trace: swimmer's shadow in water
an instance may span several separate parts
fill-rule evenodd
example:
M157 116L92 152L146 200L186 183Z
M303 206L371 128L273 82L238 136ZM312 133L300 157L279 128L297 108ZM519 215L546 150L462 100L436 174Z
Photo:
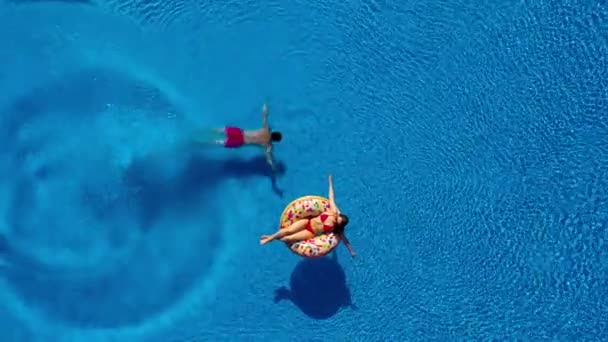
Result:
M286 170L286 166L283 162L277 161L275 163L275 172L273 173L264 156L260 156L244 160L239 158L231 159L222 162L223 173L229 176L233 176L243 178L256 175L261 176L268 177L271 182L273 192L282 198L283 196L283 190L278 187L277 180L277 176L281 176L285 174Z
M298 264L291 274L289 288L284 286L275 290L274 302L277 303L283 300L289 300L299 308L303 313L312 318L317 319L326 319L332 317L342 308L349 307L356 310L356 306L352 302L350 291L346 283L346 279L344 271L338 262L335 251L331 256L315 259L306 259L298 263Z
M198 205L198 199L208 191L218 186L221 181L231 178L243 178L261 176L270 178L274 192L282 196L282 192L276 184L276 176L284 174L287 169L283 163L278 163L277 172L273 175L263 156L256 157L248 159L236 158L226 160L196 156L189 157L174 177L163 174L163 162L153 158L139 160L132 163L126 172L124 178L129 188L136 189L137 206L140 213L140 223L145 227L152 225L154 221L163 215L164 211L177 209L186 210L193 210L192 205Z

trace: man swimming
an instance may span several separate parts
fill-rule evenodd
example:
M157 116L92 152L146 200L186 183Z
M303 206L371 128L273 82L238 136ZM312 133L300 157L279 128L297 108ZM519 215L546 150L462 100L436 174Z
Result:
M273 142L280 142L282 139L282 134L278 131L272 131L268 124L268 109L266 104L264 104L262 110L262 128L254 130L244 130L238 127L231 126L227 126L223 128L217 128L212 131L223 136L220 138L214 139L213 143L217 145L221 145L227 148L237 148L246 145L255 145L263 147L265 150L266 160L274 171L275 169L272 152L273 146Z

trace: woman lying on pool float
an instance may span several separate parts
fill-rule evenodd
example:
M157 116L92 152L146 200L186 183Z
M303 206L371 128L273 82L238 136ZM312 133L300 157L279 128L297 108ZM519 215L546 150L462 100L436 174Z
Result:
M349 221L346 215L341 213L334 199L334 194L332 177L330 174L329 179L329 196L330 207L326 211L315 217L301 219L295 222L287 228L280 229L275 233L271 235L263 235L260 240L260 244L264 245L277 239L287 243L291 243L310 239L321 234L332 232L340 237L352 256L356 255L344 233L345 228Z

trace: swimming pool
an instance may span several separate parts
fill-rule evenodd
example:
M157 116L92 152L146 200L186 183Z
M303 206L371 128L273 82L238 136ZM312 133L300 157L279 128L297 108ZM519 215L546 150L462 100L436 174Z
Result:
M117 1L0 3L0 98L1 118L0 330L8 341L66 340L113 341L338 340L342 341L477 340L604 340L608 322L607 184L608 160L607 6L598 1L477 3L359 1L355 2L228 2L219 4L196 1ZM313 261L301 260L278 243L260 247L258 237L275 229L284 206L297 196L327 193L327 174L333 174L338 204L352 219L346 232L358 256L352 260L342 245L333 257ZM257 128L263 101L269 102L271 124L284 133L275 155L284 166L274 185L257 150L175 149L194 130L231 124Z

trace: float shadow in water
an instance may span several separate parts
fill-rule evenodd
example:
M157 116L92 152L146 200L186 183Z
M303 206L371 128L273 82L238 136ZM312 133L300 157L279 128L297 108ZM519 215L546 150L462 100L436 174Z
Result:
M279 302L283 300L289 300L308 316L315 319L326 319L335 315L342 308L347 307L356 308L352 303L350 291L346 283L346 279L344 271L338 262L335 251L332 255L317 259L306 259L298 263L291 275L289 288L283 286L275 290L275 296L274 301Z

